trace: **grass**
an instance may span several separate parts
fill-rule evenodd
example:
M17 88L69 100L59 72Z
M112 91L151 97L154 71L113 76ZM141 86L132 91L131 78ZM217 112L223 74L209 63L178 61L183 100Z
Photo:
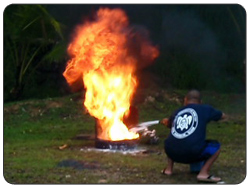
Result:
M145 139L140 141L139 146L148 149L146 153L129 154L104 152L93 150L94 143L94 139L76 139L76 136L80 134L94 136L94 119L85 113L82 107L82 101L80 93L68 96L59 98L36 100L30 100L4 104L4 176L6 181L12 184L94 184L102 183L113 184L197 184L196 175L189 172L189 165L181 164L175 164L174 169L174 174L170 177L159 174L166 164L166 157L163 147L163 142L169 132L167 128L161 125L157 125L153 127L160 139L159 144L155 145L151 145L147 144ZM204 103L209 103L220 109L229 115L229 120L224 122L211 122L208 128L207 137L211 139L215 139L221 142L222 146L222 150L221 154L211 170L211 173L222 177L225 182L229 184L237 184L243 181L246 175L246 98L245 94L221 94L205 91L204 93ZM141 121L160 119L169 116L171 112L182 105L182 101L185 91L162 91L157 92L143 91L144 95L138 107ZM77 162L84 168L63 167L58 164L68 160ZM65 149L60 150L59 146L67 145ZM87 149L92 147L92 151Z

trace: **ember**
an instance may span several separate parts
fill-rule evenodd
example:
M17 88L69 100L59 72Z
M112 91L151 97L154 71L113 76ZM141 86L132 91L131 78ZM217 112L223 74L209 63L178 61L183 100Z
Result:
M124 11L120 9L116 9L100 8L97 13L95 20L86 22L82 25L77 27L73 41L68 45L68 52L71 57L63 74L70 86L80 78L82 79L86 90L84 105L90 114L97 119L98 128L97 133L97 139L104 141L113 141L134 140L138 139L139 134L129 131L127 127L123 122L123 117L129 110L131 100L137 86L137 80L135 76L135 72L138 61L137 57L146 54L147 60L152 62L158 55L158 50L147 41L143 41L140 45L139 54L134 55L129 48L131 45L131 40L135 35L129 27L128 19Z

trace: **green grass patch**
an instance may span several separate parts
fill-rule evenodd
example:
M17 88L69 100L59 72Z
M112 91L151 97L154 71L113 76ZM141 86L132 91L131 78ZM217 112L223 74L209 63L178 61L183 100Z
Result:
M148 145L143 139L137 147L146 148L148 152L134 154L112 153L108 153L93 150L94 143L94 139L76 139L76 135L89 135L93 137L94 133L94 119L83 111L82 100L80 93L70 96L37 100L30 100L4 104L4 177L9 183L16 184L95 184L99 183L122 184L191 184L197 183L195 174L189 173L189 165L181 164L175 164L174 169L174 174L170 177L159 174L166 164L166 157L163 147L163 143L169 132L167 128L161 125L156 125L151 128L156 129L157 136L160 138L159 144L155 145ZM218 159L212 168L211 173L222 177L223 181L230 184L237 184L244 180L246 172L246 96L242 94L220 94L207 91L203 93L203 102L211 104L220 109L229 115L229 120L225 122L213 122L208 126L207 137L211 139L215 139L221 142L222 146L222 152ZM141 122L151 120L161 119L170 115L174 110L182 105L182 101L185 91L161 91L156 93L150 91L138 106ZM66 160L77 161L90 168L77 169L73 167L60 167L59 163ZM59 147L65 145L65 149L60 150ZM150 100L146 100L148 96Z

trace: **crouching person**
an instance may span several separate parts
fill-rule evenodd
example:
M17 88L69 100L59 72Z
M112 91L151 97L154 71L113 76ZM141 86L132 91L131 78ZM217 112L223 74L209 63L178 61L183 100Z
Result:
M168 159L167 167L162 171L163 174L170 175L173 173L174 162L190 164L194 164L198 162L204 162L197 176L197 181L213 182L217 182L221 181L221 177L216 177L209 174L210 169L213 164L216 160L220 153L220 143L216 141L212 140L206 140L206 126L209 121L217 121L224 118L225 114L220 111L215 109L209 105L201 104L201 95L199 91L195 90L190 90L187 94L184 99L184 106L171 115L169 119L163 119L161 122L171 128L171 131L168 137L164 142L165 146L165 151L167 155Z

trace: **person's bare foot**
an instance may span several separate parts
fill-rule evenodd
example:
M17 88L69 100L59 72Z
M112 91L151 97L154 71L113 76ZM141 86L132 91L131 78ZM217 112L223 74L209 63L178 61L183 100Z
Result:
M171 171L166 168L162 170L161 173L165 175L172 175L172 171Z
M205 182L212 182L216 183L222 180L221 179L220 177L216 177L212 175L208 175L206 176L202 175L198 175L197 178L198 181Z

